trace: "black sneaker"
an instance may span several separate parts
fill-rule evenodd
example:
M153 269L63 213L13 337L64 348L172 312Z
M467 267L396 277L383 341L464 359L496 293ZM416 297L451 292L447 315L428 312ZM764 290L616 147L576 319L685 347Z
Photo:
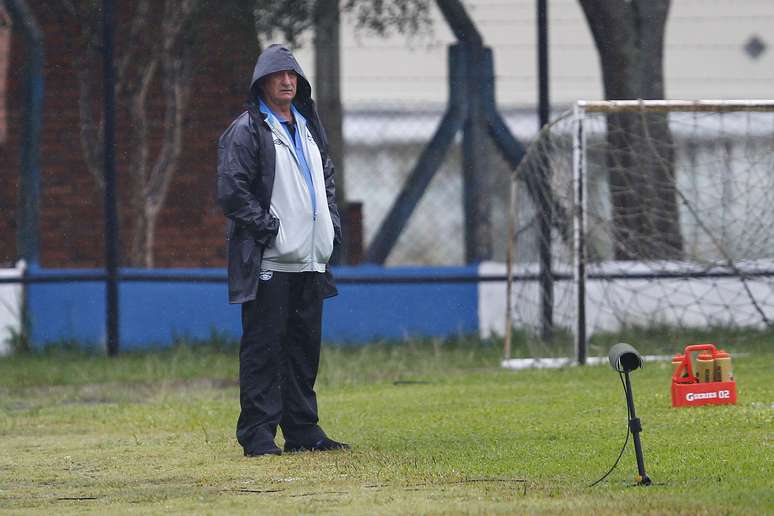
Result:
M335 441L326 437L311 445L300 445L290 442L286 442L284 445L284 451L287 452L316 451L327 451L347 449L352 447L348 444Z
M244 457L255 457L269 455L277 455L277 456L282 454L282 450L275 446L273 448L269 448L264 450L254 451L250 451L244 450Z

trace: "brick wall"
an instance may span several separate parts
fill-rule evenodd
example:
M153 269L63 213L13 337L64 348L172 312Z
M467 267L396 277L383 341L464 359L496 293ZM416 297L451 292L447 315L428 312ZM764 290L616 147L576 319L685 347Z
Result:
M255 57L250 40L228 31L219 31L209 24L201 35L205 43L197 61L190 103L185 123L183 152L164 207L159 218L154 249L157 267L210 267L225 265L225 220L215 202L216 141L219 135L242 109ZM46 267L94 267L103 264L103 195L89 174L83 161L79 134L78 89L67 44L74 28L61 24L45 7L35 7L35 12L45 36L45 85L43 130L41 146L40 253L42 265ZM15 242L20 141L25 95L23 80L24 60L24 40L14 31L8 79L7 104L8 139L0 147L0 264L13 262L17 258ZM119 180L119 198L126 187L126 166L130 159L126 149L126 115L119 110L117 129L117 156ZM129 241L129 226L122 212L121 241L125 249ZM156 109L158 117L149 124L158 131L163 111Z
M7 134L6 112L7 74L9 65L11 36L11 27L10 18L0 3L0 146L5 142Z
M11 265L15 257L15 217L17 178L11 171L18 169L18 154L15 150L14 144L18 139L17 131L10 131L8 127L14 125L12 118L15 110L8 110L12 105L12 90L9 80L8 72L10 67L11 53L11 29L9 19L1 3L0 6L0 267Z

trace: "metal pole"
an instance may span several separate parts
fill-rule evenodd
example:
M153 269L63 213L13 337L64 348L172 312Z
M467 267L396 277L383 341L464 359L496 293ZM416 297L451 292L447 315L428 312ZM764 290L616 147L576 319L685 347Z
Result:
M25 118L21 156L21 171L19 185L20 212L17 233L17 254L26 261L28 268L37 266L39 259L38 219L40 188L40 164L39 160L42 123L42 113L44 86L43 66L44 62L44 35L38 24L32 11L24 0L10 0L5 3L14 23L18 24L24 35L26 44L25 85L27 94L25 110Z
M539 230L540 234L539 249L541 300L541 336L543 341L551 341L553 334L553 281L551 257L552 197L550 186L551 170L547 164L540 170L539 215ZM547 0L537 0L537 15L539 98L538 112L540 128L548 124L550 115L549 82L548 29L548 9Z
M106 293L106 310L107 352L108 356L117 356L120 347L119 330L118 279L118 221L116 200L115 139L115 97L113 56L114 40L114 8L112 0L103 0L103 50L104 114L104 165L105 243Z
M547 0L537 0L537 35L538 39L537 43L538 49L539 107L539 119L541 128L549 122L550 111L549 90L549 67L548 44L548 11Z
M508 361L511 357L511 346L513 318L512 311L513 263L517 223L516 219L517 215L515 208L517 192L517 186L518 180L514 173L511 176L511 186L509 190L508 229L508 239L506 263L506 273L507 277L506 292L506 306L504 347L503 358Z
M574 111L573 151L574 231L574 277L576 285L576 354L579 365L584 365L586 361L586 329L585 290L586 286L585 253L585 141L583 122L584 112L583 108L576 104Z
M488 138L486 121L482 96L478 93L478 82L483 75L483 55L486 51L483 47L463 43L467 74L466 81L468 96L468 114L463 127L462 150L462 161L465 250L465 262L469 264L491 259L492 255L492 230L489 197L491 193L491 183L488 152L486 145Z
M485 147L487 122L484 96L481 89L481 79L491 67L491 50L484 47L481 35L460 0L436 0L437 5L463 50L467 75L465 80L468 109L467 117L463 126L462 152L463 156L463 198L465 229L465 263L473 263L492 258L492 231L488 197L491 183L487 154Z
M343 110L341 96L340 63L341 59L340 28L340 10L338 0L322 0L316 2L314 19L315 65L315 81L314 88L318 112L326 130L328 145L328 153L335 166L335 192L342 233L342 241L337 252L331 259L334 265L346 265L351 263L350 254L351 239L348 203L345 188L345 143L343 137Z

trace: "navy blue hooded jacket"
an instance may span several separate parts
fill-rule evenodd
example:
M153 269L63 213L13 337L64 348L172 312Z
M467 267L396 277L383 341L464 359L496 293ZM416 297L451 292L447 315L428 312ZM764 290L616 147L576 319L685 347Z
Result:
M218 202L229 221L227 235L228 257L228 287L230 303L243 303L255 299L263 250L272 243L279 229L279 221L269 213L275 174L275 151L272 132L259 109L256 100L260 94L260 82L263 77L278 71L292 70L298 75L297 92L293 104L307 120L310 131L321 153L328 206L334 228L334 246L341 243L340 219L335 200L334 168L328 152L326 136L311 96L311 87L302 70L290 51L284 46L273 44L265 49L258 58L250 84L250 96L246 111L239 116L220 137L218 147L217 194ZM324 291L327 298L337 293L332 277L328 271L324 279Z

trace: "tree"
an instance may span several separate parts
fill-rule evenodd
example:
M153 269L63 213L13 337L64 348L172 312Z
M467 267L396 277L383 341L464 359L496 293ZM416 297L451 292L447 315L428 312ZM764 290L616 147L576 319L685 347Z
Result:
M126 144L129 185L127 209L131 227L131 240L126 265L152 267L154 238L157 219L166 198L169 185L176 170L183 143L183 120L189 100L193 65L192 22L202 0L164 0L160 2L137 0L126 30L117 42L116 71L116 100L128 113L128 138L122 144ZM80 137L85 163L100 189L104 188L102 171L104 115L94 100L100 99L98 74L100 58L102 13L97 0L54 0L49 4L60 16L64 23L70 22L77 32L70 41L73 58L72 64L79 85ZM151 145L149 93L158 86L163 104L161 144L157 148Z
M682 246L675 183L673 139L666 114L611 114L607 120L607 158L613 216L615 258L624 260L647 259L674 259L682 256ZM606 99L612 100L665 98L663 63L664 34L671 0L579 0L591 30L599 55Z

